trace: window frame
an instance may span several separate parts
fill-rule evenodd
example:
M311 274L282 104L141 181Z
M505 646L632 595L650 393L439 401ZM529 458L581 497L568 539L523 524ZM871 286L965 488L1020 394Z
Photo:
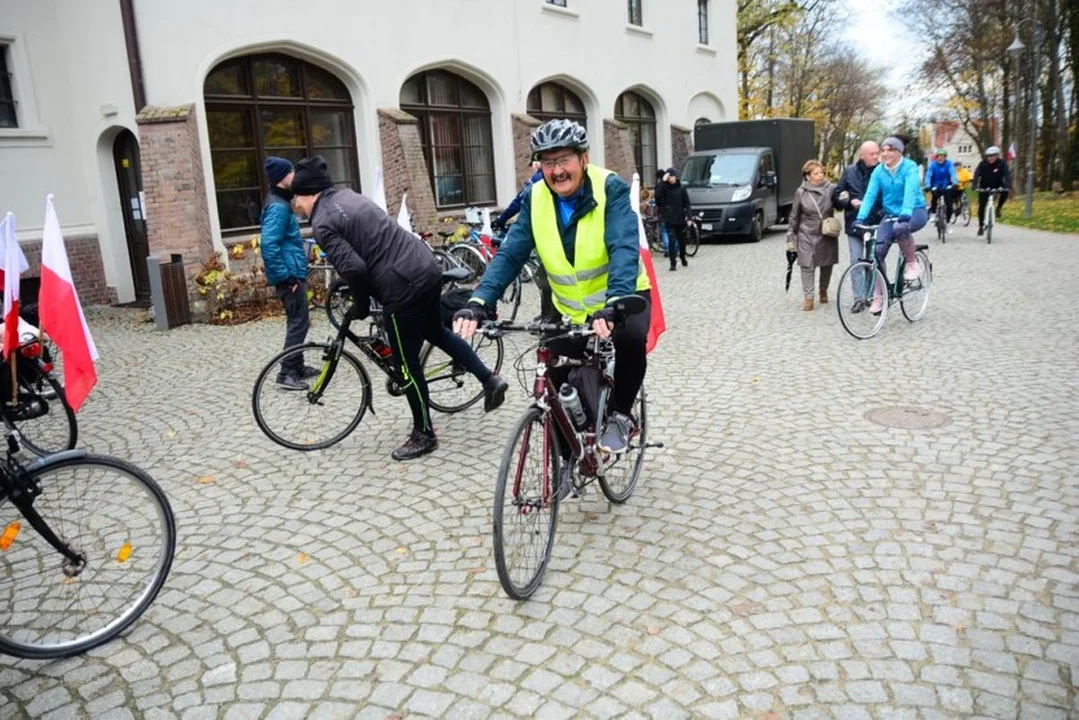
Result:
M710 46L710 30L709 17L710 5L709 0L698 0L698 43L705 46Z
M628 24L640 27L644 27L643 18L643 0L627 0L627 20Z
M555 6L563 8L567 8L567 4L568 0L546 0L546 4Z
M654 165L652 167L652 177L648 177L646 170L649 166L644 161L644 145L640 140L642 133L638 128L633 148L634 154L635 170L639 173L642 183L654 182L655 171L659 169L658 160L658 119L654 104L642 94L633 90L625 90L616 97L614 119L626 124L639 126L652 125L652 149ZM643 114L632 116L626 115L624 111L626 98L631 95L636 96L640 108L642 101L651 111L651 117Z
M211 144L211 174L214 178L214 195L216 200L220 192L233 193L259 191L260 197L264 198L270 193L270 186L262 167L268 152L261 116L263 110L298 110L302 112L304 123L304 145L284 149L300 149L305 157L331 150L345 150L348 159L347 186L358 192L362 189L358 158L358 142L355 125L355 107L351 92L340 78L333 72L297 57L280 53L271 52L245 55L220 62L208 73L203 85L203 102L208 124L210 113L215 111L232 112L245 111L252 125L258 185L219 189L212 161L215 152L230 152L230 147L215 147ZM298 72L299 84L297 97L260 96L257 91L254 67L257 61L268 59L292 64ZM312 113L323 110L341 112L346 120L345 134L351 144L314 147L312 132ZM239 66L247 86L247 95L211 94L206 92L205 84L216 71L234 65ZM349 98L308 98L308 67L333 79ZM258 224L227 227L223 224L218 204L218 223L223 236L246 233L259 227ZM252 148L237 148L232 151L251 152ZM209 132L206 140L210 144Z
M14 124L8 125L0 125L0 129L13 130L20 128L19 105L14 93L14 85L13 81L14 73L12 68L13 64L10 51L10 43L0 41L0 105L10 106L11 116Z
M485 91L474 82L448 69L442 68L432 68L415 73L407 78L398 94L400 109L417 118L428 178L437 210L450 210L471 207L492 207L497 205L497 175L495 167L495 150L493 140L493 119L490 100ZM461 133L458 148L461 171L463 203L441 203L435 180L435 166L431 143L431 120L433 116L455 116ZM469 173L465 152L470 147L465 141L465 117L486 117L485 136L490 162L486 173ZM456 105L432 105L429 95L428 77L434 74L442 74L453 79L455 86ZM469 177L479 177L490 175L492 198L478 201L472 197L469 185ZM461 104L461 82L471 86L484 98L486 108L466 107ZM422 94L420 103L401 102L401 93L405 85L414 81L419 82Z
M587 107L580 95L560 82L550 80L533 85L526 98L526 112L532 117L541 121L563 118L574 120L587 129ZM562 110L555 112L533 109L532 100L533 94L538 92L542 98L542 90L543 86L553 86L559 90L559 98ZM581 113L565 111L566 104L565 99L567 94L575 98L582 108Z

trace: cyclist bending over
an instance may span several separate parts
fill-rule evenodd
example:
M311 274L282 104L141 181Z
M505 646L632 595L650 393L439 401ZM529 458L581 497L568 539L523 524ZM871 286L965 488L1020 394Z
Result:
M856 224L863 224L880 199L885 217L896 217L895 221L883 221L877 235L876 258L882 270L889 250L893 242L897 242L906 261L905 279L909 281L916 280L920 275L913 233L923 228L929 222L925 199L920 187L918 164L902 155L906 146L898 137L889 137L881 145L881 163L873 171L861 206L856 219ZM881 313L883 306L882 288L877 288L870 310L874 314Z
M455 314L453 329L466 339L471 336L535 249L547 274L556 310L576 324L590 321L599 338L613 337L616 355L613 411L598 445L612 454L625 451L633 428L630 413L647 371L646 343L650 317L650 283L640 258L637 217L630 206L628 185L614 173L589 163L587 131L576 122L558 118L541 125L531 136L532 157L540 161L544 181L533 183L525 192L520 212L501 248L488 267L468 306ZM646 300L645 310L614 326L616 300L636 292ZM560 355L579 356L583 348L578 345L553 351Z

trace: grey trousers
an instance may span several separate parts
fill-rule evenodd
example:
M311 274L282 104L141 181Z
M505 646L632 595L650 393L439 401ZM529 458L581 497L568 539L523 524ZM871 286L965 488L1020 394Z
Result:
M851 261L851 265L863 259L862 255L865 249L862 236L847 235ZM865 271L859 268L852 273L852 283L855 290L855 295L856 299L864 299L868 296L865 293Z
M818 268L800 266L804 299L814 299L815 295L815 270ZM820 290L825 292L828 288L832 272L832 265L819 266L820 274Z

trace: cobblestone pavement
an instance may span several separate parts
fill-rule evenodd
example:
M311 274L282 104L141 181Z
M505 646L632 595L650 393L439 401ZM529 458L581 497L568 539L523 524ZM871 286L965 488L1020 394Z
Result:
M85 446L131 459L159 478L173 502L180 530L177 560L161 597L127 636L83 657L50 663L0 660L0 717L542 717L936 717L1061 718L1078 716L1079 646L1079 337L1071 292L1079 262L1078 238L1001 227L991 247L960 228L944 247L932 242L936 282L928 316L913 326L894 313L878 339L858 343L843 332L833 306L804 314L798 286L783 294L783 237L774 233L757 245L705 246L689 268L670 273L659 262L670 329L649 362L650 427L667 448L651 452L639 491L625 506L609 507L596 491L562 509L554 561L535 599L517 604L503 597L492 565L490 511L497 456L524 401L521 391L499 412L437 417L443 449L428 459L400 466L388 457L407 429L407 407L376 384L375 414L339 447L307 455L282 450L262 436L252 420L249 394L256 371L282 340L280 320L229 328L189 327L162 334L116 310L90 316L102 355L100 384L79 419ZM867 411L896 406L943 413L947 424L928 430L893 429L867 420Z

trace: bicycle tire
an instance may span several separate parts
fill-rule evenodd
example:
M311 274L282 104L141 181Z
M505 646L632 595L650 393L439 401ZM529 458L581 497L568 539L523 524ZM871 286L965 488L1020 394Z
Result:
M425 343L420 356L420 361L428 387L428 398L431 408L443 413L452 414L468 409L484 397L484 388L467 370L452 367L453 363L440 349L429 343ZM473 351L488 347L495 348L496 360L491 369L496 375L500 372L504 358L504 345L502 337L497 336L492 339L478 334L473 341ZM455 403L445 402L440 396L440 385L453 383L459 388L476 383L477 391L470 394L462 401ZM437 349L440 353L437 367L429 370L428 366L434 356ZM443 376L445 366L450 366L450 377ZM431 371L438 373L433 379Z
M919 321L925 316L929 303L932 283L931 268L928 256L922 251L917 251L916 255L922 271L920 278L921 286L917 289L908 290L912 285L905 280L900 299L900 306L902 313L907 320L912 323Z
M523 292L523 284L520 275L517 275L503 293L502 297L498 301L500 308L504 306L509 309L504 311L500 309L498 313L499 319L513 321L515 320L521 304Z
M686 234L686 255L693 258L698 252L700 245L700 232L696 224L692 224L687 227Z
M938 204L938 208L935 214L935 222L938 238L938 239L942 244L946 244L947 225L943 209L942 208L943 199L942 198Z
M460 263L451 255L447 252L440 249L433 249L432 252L435 258L443 272L450 270L456 267L460 267Z
M992 238L992 232L995 225L995 206L994 208L995 199L991 193L988 201L986 213L985 235L987 244L991 244Z
M325 309L329 322L335 329L339 330L352 303L351 293L345 280L339 278L331 286L327 294Z
M332 275L333 271L327 266L310 267L306 277L306 291L308 299L309 308L313 309L317 309L325 306L329 289L326 280L328 271Z
M604 474L599 477L599 483L601 490L608 501L617 504L625 503L632 495L638 483L643 464L647 441L647 401L645 387L642 385L635 401L634 409L631 413L636 423L637 435L630 435L630 445L626 452L605 469ZM631 452L635 455L633 459L629 477L621 487L617 487L608 480L611 473L611 468L626 460ZM634 449L633 442L636 436L637 445Z
M964 195L961 202L961 216L964 223L964 227L969 227L971 220L971 212L969 199Z
M59 478L50 482L50 477L66 471L106 467L124 474L145 492L160 524L161 548L145 584L127 585L139 590L132 601L124 603L122 612L95 631L68 640L48 643L10 637L5 612L16 603L0 604L0 653L28 659L51 659L78 655L108 642L121 634L143 615L157 596L167 579L175 553L176 534L175 517L167 497L154 479L138 467L117 458L73 452L70 456L58 455L41 461L29 471L42 490L33 502L33 508L54 531L85 556L87 549L104 545L109 550L91 564L90 558L76 576L71 575L61 562L55 572L65 574L65 580L55 583L54 591L59 595L76 585L80 611L89 592L83 593L85 587L121 565L125 568L141 567L144 546L140 543L136 554L131 542L133 535L115 536L115 525L106 522L102 527L86 528L90 532L114 535L92 544L77 544L72 529L74 514L59 512L57 516L43 517L42 510ZM18 549L10 547L0 555L0 578L11 578L9 595L17 581L15 571L21 558L38 547L49 553L56 553L31 526L21 531ZM95 487L110 508L131 495L106 492L97 482L85 484L80 499L84 507ZM42 617L50 601L37 593L34 599L36 618ZM84 612L91 618L98 618L103 602ZM114 563L110 560L120 536L125 538ZM114 511L118 518L136 519L129 507L126 512ZM0 510L17 510L20 516L25 517L9 500ZM102 516L108 509L81 517ZM0 580L0 597L4 594L4 583ZM93 572L83 578L86 568L92 568ZM70 611L65 614L65 622L73 617ZM120 560L125 547L128 553ZM133 557L136 563L128 565Z
M257 424L264 434L277 444L292 450L310 451L328 448L336 444L352 433L362 420L372 401L370 376L357 358L342 347L334 359L334 344L311 342L285 349L273 357L258 374L252 393L252 410ZM266 382L277 382L272 376L278 371L278 366L285 357L297 353L320 352L323 359L322 375L313 382L323 382L320 395L314 403L310 398L310 392L288 391L291 396L307 396L309 406L325 406L322 400L343 359L358 375L362 388L358 405L353 397L348 398L347 407L355 407L355 413L345 425L344 429L326 440L298 442L287 439L271 428L264 415L260 390ZM303 405L299 404L296 411L286 414L286 421L298 428L311 429L309 424L299 421L296 416Z
M6 402L1 403L4 424L18 432L21 445L34 454L41 457L76 448L78 435L76 414L66 399L64 388L52 374L42 372L42 380L48 384L55 395L55 400L46 399L20 375L18 384L21 392L24 388L37 397L48 406L58 401L63 409L67 431L62 445L51 443L35 442L32 438L33 433L27 433L25 427L40 418L34 418L27 421L15 420Z
M863 260L851 265L841 276L837 290L836 307L843 328L853 337L860 340L868 339L876 335L883 326L887 318L889 304L888 297L884 298L881 313L875 316L869 310L869 293L873 293L878 284L883 287L886 297L888 293L886 280L881 272L872 262ZM863 301L863 308L858 312L854 312L855 303ZM869 273L870 281L865 274L859 277L859 273Z
M493 548L497 575L504 592L515 601L529 598L538 589L551 557L556 533L559 504L556 479L560 476L562 462L557 434L553 431L549 419L541 409L533 405L522 415L508 441L502 455L496 484L493 514ZM531 511L522 508L534 506L529 503L516 511L516 517L534 516L539 517L543 509L548 509L550 514L547 524L548 537L543 543L531 542L528 546L541 549L541 556L524 583L517 583L511 575L513 570L507 565L505 514L506 509L505 496L513 462L517 454L517 440L527 432L530 440L534 426L547 434L549 454L549 460L551 468L549 499L544 502L541 494L538 499L539 508ZM540 454L544 450L540 442Z
M448 252L461 266L469 269L473 274L472 282L478 282L483 275L488 264L479 250L464 242L453 244Z

